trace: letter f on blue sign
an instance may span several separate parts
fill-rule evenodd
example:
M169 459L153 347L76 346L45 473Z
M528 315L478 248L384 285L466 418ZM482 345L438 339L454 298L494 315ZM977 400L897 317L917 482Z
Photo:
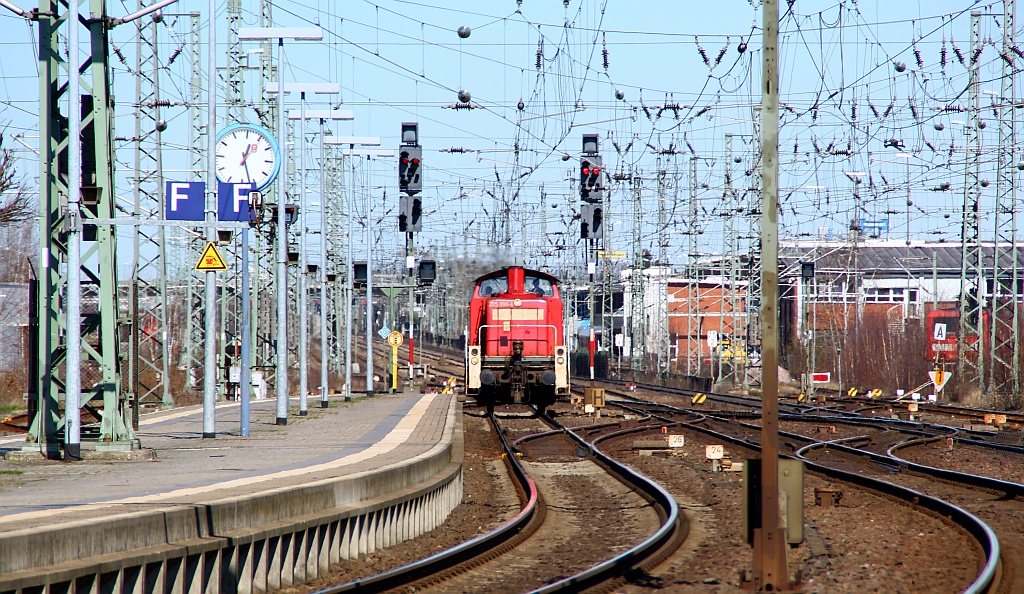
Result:
M205 182L188 182L166 181L165 220L203 221L204 217L205 195Z
M222 183L218 182L218 221L227 221L248 222L250 209L248 198L249 192L255 189L255 184L250 182L242 183Z

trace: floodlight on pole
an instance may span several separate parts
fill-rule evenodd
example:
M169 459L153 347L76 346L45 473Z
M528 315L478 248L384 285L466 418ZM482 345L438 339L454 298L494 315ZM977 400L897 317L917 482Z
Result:
M348 218L347 276L346 291L347 295L346 304L346 366L345 401L351 400L352 384L352 364L351 357L352 345L351 308L354 295L353 237L354 183L354 159L350 159ZM367 367L366 372L367 394L372 394L372 281L370 277L370 246L368 242L367 251L367 310L368 314L367 325ZM370 149L355 149L355 145L364 146L380 146L380 137L337 137L326 140L324 144L337 145L348 145L349 149L346 155L352 157L354 152ZM367 217L368 238L372 239L370 232L370 216ZM370 209L370 201L367 197L367 213Z
M285 194L285 175L279 175L277 182L278 217L277 222L278 243L277 288L277 337L276 387L276 425L286 425L288 413L287 326L287 224L284 204ZM277 28L240 28L238 37L239 41L253 41L278 40L278 63L279 83L284 71L284 61L283 48L285 39L318 41L322 39L322 30L318 28ZM286 161L286 148L283 142L285 136L284 97L286 84L276 84L278 116L278 138L282 143L282 160Z
M299 239L298 303L299 323L299 391L300 397L299 416L308 416L308 378L309 356L308 317L309 313L307 284L308 268L306 245L307 226L306 221L306 169L305 165L306 143L305 122L307 118L305 107L307 92L328 95L340 94L340 85L332 83L309 83L299 82L283 84L283 93L296 92L300 95L300 108L298 112L288 111L288 119L298 119L300 128L300 153ZM283 111L283 104L278 109ZM321 361L321 368L326 368ZM347 119L341 116L337 119Z
M28 18L29 14L28 12L15 5L11 3L7 0L0 0L0 6L4 7L13 12L19 16Z
M318 278L320 285L320 342L321 346L320 385L321 408L328 408L329 383L327 359L329 350L328 348L327 299L327 251L326 247L327 229L326 223L327 215L325 181L325 175L320 175L320 241ZM331 131L323 126L327 120L354 120L354 113L349 110L331 110L311 110L304 112L307 117L319 119L321 124L320 145L320 162L322 170L326 168L324 148L326 134ZM295 116L294 112L289 112L289 118ZM346 318L346 326L350 326L350 321Z

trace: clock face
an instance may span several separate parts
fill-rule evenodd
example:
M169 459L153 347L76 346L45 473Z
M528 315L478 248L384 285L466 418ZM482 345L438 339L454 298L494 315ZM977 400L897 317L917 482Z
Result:
M218 180L224 183L254 183L257 190L262 190L273 182L279 172L281 159L279 149L276 141L269 131L259 126L250 124L234 124L221 131L216 142L216 173Z

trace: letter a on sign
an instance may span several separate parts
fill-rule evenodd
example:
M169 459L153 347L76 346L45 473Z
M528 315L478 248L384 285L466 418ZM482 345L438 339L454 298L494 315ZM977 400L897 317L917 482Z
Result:
M212 271L226 271L228 268L225 261L217 249L214 242L209 241L201 257L195 266L194 270L207 272Z

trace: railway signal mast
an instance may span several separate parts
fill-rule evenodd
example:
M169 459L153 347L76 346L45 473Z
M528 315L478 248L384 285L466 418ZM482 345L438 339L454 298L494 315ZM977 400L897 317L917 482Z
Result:
M399 189L404 195L400 196L399 221L399 230L406 233L407 284L409 293L407 334L411 354L413 349L415 291L417 267L415 262L414 233L422 231L422 198L416 195L422 191L422 148L418 142L418 122L403 122L401 126L399 161ZM411 356L408 370L410 383L415 375Z
M587 240L587 263L589 279L589 306L590 328L589 352L590 380L595 380L596 315L595 290L595 279L597 268L596 257L604 236L603 203L605 191L604 182L603 160L599 152L599 138L597 134L584 134L582 140L582 154L580 160L580 183L579 190L582 203L580 208L581 218L581 239Z
M586 149L591 148L596 152L597 148L597 135L584 135L584 154L581 158L580 195L582 202L581 209L581 238L597 240L604 238L603 209L604 188L603 181L603 158L597 154L588 154Z

